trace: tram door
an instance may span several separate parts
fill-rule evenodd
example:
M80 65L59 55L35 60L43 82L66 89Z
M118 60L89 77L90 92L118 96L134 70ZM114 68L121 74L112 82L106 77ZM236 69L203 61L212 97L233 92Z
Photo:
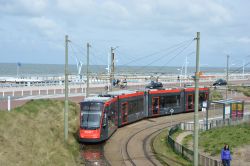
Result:
M122 124L129 122L128 121L128 102L124 102L126 103L122 103Z
M152 100L152 114L155 115L159 114L159 97L153 97Z
M187 96L187 100L186 103L187 101L186 106L187 110L185 111L194 111L194 95L192 94L188 94Z

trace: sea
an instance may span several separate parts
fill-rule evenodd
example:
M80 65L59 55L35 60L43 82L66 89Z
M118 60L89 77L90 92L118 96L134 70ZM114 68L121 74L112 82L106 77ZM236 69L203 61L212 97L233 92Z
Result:
M0 63L0 77L15 77L18 75L19 77L50 76L60 76L64 75L64 64L26 64L6 63ZM115 74L124 74L153 75L160 74L163 75L179 75L184 74L184 68L176 66L115 66ZM225 67L201 67L199 70L205 74L221 74L226 72ZM89 68L91 74L107 74L107 66L101 65L91 65ZM74 64L69 64L69 74L73 75L77 75L77 66ZM242 67L229 68L231 73L242 73ZM192 75L195 71L195 67L187 67L187 75ZM81 72L83 76L86 71L86 66L83 66ZM250 73L250 68L245 68L245 73Z

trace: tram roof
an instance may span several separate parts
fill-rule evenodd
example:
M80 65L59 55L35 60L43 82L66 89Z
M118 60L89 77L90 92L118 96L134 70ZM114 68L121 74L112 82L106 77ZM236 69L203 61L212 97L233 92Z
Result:
M92 102L90 101L94 102L92 101L97 102L103 102L107 101L111 99L111 97L102 97L97 96L93 97L89 97L84 99L84 102Z
M118 90L120 91L116 91L108 92L109 95L116 96L124 94L129 94L134 93L137 91L127 90Z

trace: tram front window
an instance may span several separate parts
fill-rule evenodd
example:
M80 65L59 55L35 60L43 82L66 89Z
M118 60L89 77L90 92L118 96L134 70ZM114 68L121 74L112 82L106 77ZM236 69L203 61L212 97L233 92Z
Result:
M103 105L102 103L83 103L81 107L81 127L85 129L93 130L96 129L100 127L100 123L102 111Z

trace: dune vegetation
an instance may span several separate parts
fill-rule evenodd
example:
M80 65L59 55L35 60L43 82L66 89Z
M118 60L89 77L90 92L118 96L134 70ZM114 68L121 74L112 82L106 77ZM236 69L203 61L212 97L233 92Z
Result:
M79 146L76 139L79 107L76 103L69 102L69 138L68 143L64 143L64 114L63 110L64 106L64 101L43 99L41 100L33 100L20 107L18 107L10 111L0 111L0 165L4 165L9 166L14 165L27 166L40 165L44 166L53 165L77 165L80 163L79 154Z
M212 90L210 91L211 101L213 101L222 100L223 98L223 97L222 93L216 90Z
M244 94L245 96L250 97L250 87L244 86L235 86L233 87L229 87L229 90L239 92Z
M237 125L227 126L219 128L215 128L204 132L201 132L199 136L199 147L204 150L203 151L208 153L212 156L215 156L220 154L222 147L226 144L230 145L230 146L232 153L234 152L234 148L240 147L246 145L250 145L250 122L242 124ZM192 143L192 135L188 135L183 139L182 144L187 147L191 148L190 146Z

